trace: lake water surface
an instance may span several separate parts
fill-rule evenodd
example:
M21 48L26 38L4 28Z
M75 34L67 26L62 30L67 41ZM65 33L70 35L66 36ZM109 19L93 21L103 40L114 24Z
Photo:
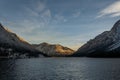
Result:
M8 60L0 60L0 80L120 80L120 60L119 58L115 59L110 58L104 59L106 58L41 58L37 59L26 59Z

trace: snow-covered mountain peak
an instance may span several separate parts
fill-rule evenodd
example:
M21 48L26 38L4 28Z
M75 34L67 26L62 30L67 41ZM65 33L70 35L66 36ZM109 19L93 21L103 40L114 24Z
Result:
M114 40L116 41L120 40L120 20L118 20L114 25L110 32L113 37Z
M120 51L120 20L118 20L114 25L110 31L106 31L100 34L93 39L90 40L85 44L81 47L80 47L76 53L77 55L88 56L107 56L108 54L106 53L112 53L110 55L112 56L113 55L117 56L114 54L119 53L120 53L119 49Z
M118 20L114 25L112 29L110 30L113 32L120 33L120 20Z

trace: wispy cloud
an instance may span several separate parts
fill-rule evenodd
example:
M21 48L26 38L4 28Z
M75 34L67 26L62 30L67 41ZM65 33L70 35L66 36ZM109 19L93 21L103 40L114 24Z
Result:
M45 2L40 1L36 1L36 2L33 3L35 4L31 3L32 4L28 6L24 6L25 11L29 14L27 15L35 16L33 17L38 16L36 17L41 16L46 16L44 15L48 16L52 15L50 14L50 10L47 6Z
M32 2L31 1L30 5L24 5L24 8L27 13L28 11L28 15L32 16L36 16L36 17L40 16L40 13L43 12L44 12L44 10L48 9L46 3L41 1L38 1L34 2L36 1Z
M76 11L78 12L73 13L73 17L76 18L80 16L81 12L80 11Z
M36 7L35 10L39 12L43 11L46 7L46 4L44 2L40 1L38 1L35 6Z
M49 38L45 37L42 36L46 36L52 32L53 32L51 28L51 27L48 26L49 23L51 19L51 10L50 10L45 2L37 1L33 1L35 2L29 2L29 5L23 5L22 8L24 8L20 11L24 14L20 14L25 17L21 17L18 21L17 20L15 24L14 21L12 21L6 24L9 26L11 26L12 31L16 33L24 38L30 42L31 42L32 39L34 43L35 42L37 41L35 40L44 41L41 39L45 38L43 39L46 40L44 39L49 40ZM35 37L34 38L30 36L34 36L35 34ZM38 38L40 39L37 39Z
M63 15L59 14L55 14L53 18L53 22L56 23L66 22L67 20Z
M23 18L25 19L21 21L22 26L25 26L23 27L28 28L29 26L30 31L29 29L29 33L31 30L31 33L34 29L44 27L45 29L45 26L49 24L51 17L51 12L49 8L47 6L45 2L40 1L36 1L35 3L34 1L34 5L32 1L31 4L27 5L24 6L24 14L27 15Z
M49 24L50 21L52 17L51 15L51 11L48 9L46 9L42 14L41 12L41 16L40 14L42 20L43 20L45 24Z
M31 4L27 5L24 5L23 9L24 9L23 13L25 16L15 24L12 22L8 25L10 26L14 26L16 27L11 27L12 30L16 33L24 38L28 41L32 43L48 42L56 42L57 40L56 39L60 36L63 34L61 32L60 34L58 30L58 32L54 30L54 29L53 25L52 28L49 24L50 22L54 20L54 21L61 22L59 23L64 22L68 20L63 16L65 15L60 14L62 15L55 13L57 14L52 15L51 12L51 11L47 5L46 3L42 2L38 1L40 2L35 2ZM60 42L62 41L57 41L59 42Z
M111 17L115 17L120 16L120 0L117 1L108 6L104 9L100 11L98 16L96 17L99 18L107 15Z
M24 7L25 11L29 13L28 15L30 16L34 16L38 17L39 15L40 14L36 11L35 11L28 7Z

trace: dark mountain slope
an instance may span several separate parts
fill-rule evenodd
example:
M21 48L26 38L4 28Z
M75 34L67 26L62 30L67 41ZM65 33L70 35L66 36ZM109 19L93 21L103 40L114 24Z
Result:
M116 22L113 27L110 31L106 31L101 34L97 36L93 39L92 39L85 44L81 47L78 49L78 51L72 56L83 56L98 57L120 57L120 20Z
M23 54L30 57L31 56L36 56L36 57L40 55L41 54L43 54L41 52L35 49L32 45L25 41L21 38L16 35L15 33L11 32L7 29L5 28L0 24L0 56L4 56L9 57L7 56L13 57L17 56L18 58L20 55L24 55Z

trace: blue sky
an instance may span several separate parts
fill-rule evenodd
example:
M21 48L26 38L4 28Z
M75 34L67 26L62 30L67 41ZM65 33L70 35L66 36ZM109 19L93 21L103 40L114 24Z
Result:
M103 31L110 30L115 22L120 19L120 0L0 0L0 22L5 26L17 34L22 37L29 42L33 44L34 43L38 43L46 42L54 44L61 44L65 46L69 47L73 49L77 49L78 48L85 43L90 39L94 38L97 35L103 32Z

